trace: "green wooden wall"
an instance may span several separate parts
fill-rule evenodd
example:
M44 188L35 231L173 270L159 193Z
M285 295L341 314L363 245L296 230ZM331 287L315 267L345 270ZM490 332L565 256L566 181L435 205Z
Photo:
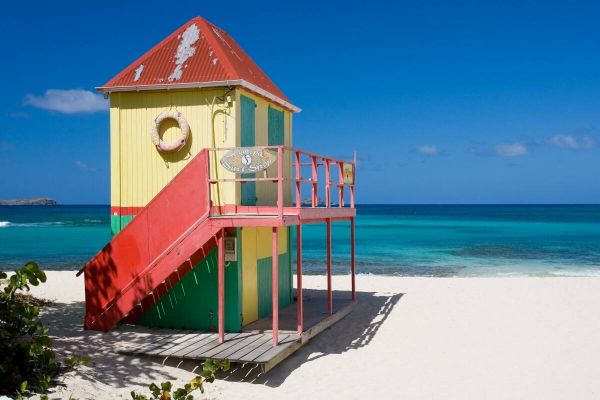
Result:
M197 265L158 302L135 322L140 325L157 328L188 329L192 330L213 331L218 329L217 250L215 249ZM229 262L225 269L225 331L230 332L240 332L242 327L242 269L239 262ZM257 259L258 318L269 317L272 313L271 257ZM279 254L278 264L279 305L280 309L293 303L293 288L291 262L291 228L288 227L287 253ZM111 216L111 228L113 236L133 219L133 215ZM241 237L238 230L238 260L242 259L241 252L242 248Z
M210 331L216 331L218 327L218 313L217 250L215 249L192 270L149 310L144 313L136 322L137 324L150 327ZM241 269L238 262L229 262L225 269L225 331L230 332L240 332L242 327L241 286Z
M116 235L118 233L136 216L134 215L111 215L111 232L112 236Z

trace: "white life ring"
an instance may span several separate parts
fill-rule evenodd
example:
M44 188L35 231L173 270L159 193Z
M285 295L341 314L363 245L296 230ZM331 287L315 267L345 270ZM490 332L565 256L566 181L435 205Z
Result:
M155 123L152 129L151 136L153 144L161 151L168 152L176 152L185 146L188 137L190 132L190 128L188 123L184 116L179 111L167 111L162 113L155 119ZM167 143L160 138L159 132L160 126L165 119L172 119L176 121L181 131L181 135L179 139L173 142Z

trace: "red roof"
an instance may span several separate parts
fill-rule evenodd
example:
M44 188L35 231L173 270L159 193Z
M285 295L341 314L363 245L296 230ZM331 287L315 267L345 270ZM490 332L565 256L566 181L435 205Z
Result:
M231 86L241 86L270 99L293 111L300 111L297 107L293 106L284 94L228 34L202 17L196 17L185 24L162 41L104 85L98 88L101 92L171 89L188 87Z

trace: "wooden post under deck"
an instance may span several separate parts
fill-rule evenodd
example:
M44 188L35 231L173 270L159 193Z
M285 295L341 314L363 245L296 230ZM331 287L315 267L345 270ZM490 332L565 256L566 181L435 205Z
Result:
M327 253L327 292L328 312L331 316L333 314L332 293L332 287L331 266L332 260L331 237L331 219L327 217L326 222L326 231Z
M224 230L222 229L218 235L218 333L220 343L224 342L224 274Z
M296 237L297 241L296 245L297 251L297 328L298 334L302 334L303 330L303 307L302 284L302 229L301 225L296 225Z
M278 311L278 234L277 227L273 227L272 230L272 316L273 326L272 330L273 340L273 346L276 346L278 343L278 324L279 320Z
M355 217L352 217L350 221L351 221L351 284L352 300L355 300L356 296L355 291Z
M283 217L284 200L283 199L283 147L278 145L277 150L277 175L278 173L277 180L277 205L279 219Z

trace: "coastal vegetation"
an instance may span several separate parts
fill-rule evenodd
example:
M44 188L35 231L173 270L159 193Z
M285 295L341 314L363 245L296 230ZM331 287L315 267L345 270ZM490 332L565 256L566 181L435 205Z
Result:
M31 286L36 286L46 281L46 276L36 263L30 262L23 267L15 271L10 277L4 272L0 272L0 279L5 279L2 285L3 289L0 293L0 353L3 357L0 361L0 392L7 394L13 394L27 391L43 392L47 389L53 377L60 369L60 365L56 360L56 356L52 348L52 342L48 335L48 330L42 323L39 317L40 305L24 294Z
M16 199L8 200L4 200L0 199L0 206L10 206L31 205L55 205L58 203L54 200L49 198L43 197L38 197L36 198Z
M149 384L150 395L139 394L134 391L130 393L133 400L150 400L154 399L167 400L192 400L195 398L191 393L197 390L204 394L204 383L211 383L215 380L215 376L218 371L228 371L230 366L229 360L208 360L203 363L201 372L182 387L174 390L172 383L168 381L161 383L160 388L156 383Z
M89 359L76 356L66 357L62 363L58 361L48 333L48 328L44 326L39 317L41 307L50 303L26 294L32 286L37 286L46 281L46 275L36 263L30 262L16 271L9 277L6 272L0 272L0 330L0 394L17 395L21 398L25 392L46 392L57 373L68 371L78 365L87 363Z
M37 286L47 281L46 273L35 263L30 261L10 275L0 270L0 395L17 396L20 400L26 394L46 392L58 374L69 371L81 364L86 364L90 361L89 357L69 356L59 362L47 328L40 319L41 308L50 304L47 300L39 299L27 294L31 286ZM152 399L193 400L192 392L198 390L204 394L204 384L214 382L216 372L229 370L229 360L207 360L202 364L201 371L183 387L175 389L170 381L162 382L159 386L153 382L149 387L150 394L146 395L132 391L131 395L134 400L148 400ZM42 399L49 398L44 395Z

